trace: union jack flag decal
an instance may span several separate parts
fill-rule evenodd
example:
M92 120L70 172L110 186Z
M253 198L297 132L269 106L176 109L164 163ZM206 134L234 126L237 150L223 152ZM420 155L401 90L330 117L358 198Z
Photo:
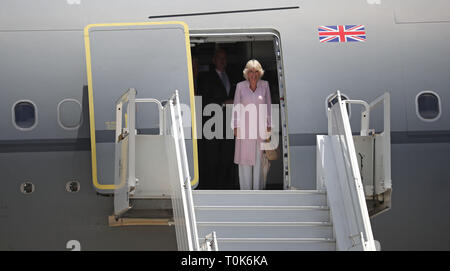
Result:
M364 25L336 25L332 26L318 26L319 39L321 43L330 42L365 42L366 38L366 33Z

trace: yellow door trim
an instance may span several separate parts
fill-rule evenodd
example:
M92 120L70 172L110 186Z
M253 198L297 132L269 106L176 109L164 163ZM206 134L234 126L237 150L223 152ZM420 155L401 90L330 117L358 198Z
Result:
M88 86L89 110L90 126L91 148L92 171L93 183L94 187L100 190L114 190L117 185L108 185L100 184L97 174L96 142L95 129L94 106L93 97L92 68L90 43L89 32L91 28L96 27L127 26L138 26L161 25L180 25L183 27L185 35L188 72L189 88L191 109L192 131L193 152L194 166L194 177L191 181L191 186L197 185L198 181L198 161L197 138L196 125L195 106L194 89L191 56L189 32L188 25L181 21L171 21L167 22L148 22L126 23L114 23L92 24L87 25L84 29L84 35L86 59L87 76Z

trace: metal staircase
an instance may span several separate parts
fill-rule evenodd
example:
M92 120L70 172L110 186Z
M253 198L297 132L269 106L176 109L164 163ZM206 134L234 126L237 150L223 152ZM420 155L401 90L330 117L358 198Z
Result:
M195 214L197 219L197 230L200 236L204 236L209 233L215 231L219 250L229 251L233 250L250 251L267 250L275 251L302 250L336 250L336 244L333 234L333 227L330 217L330 210L327 204L326 193L321 191L288 190L280 191L241 191L195 190L193 192Z
M175 226L178 250L241 250L268 250L272 251L305 250L311 251L326 250L358 250L371 251L381 249L373 237L369 215L376 215L389 209L391 200L389 95L385 94L370 104L354 100L342 100L339 91L330 99L328 116L329 120L329 134L317 136L317 190L191 190L179 100L177 92L163 104L153 99L135 99L136 91L130 88L116 103L116 137L115 212L109 223L114 226L171 224ZM158 104L160 111L160 134L155 136L137 135L135 127L135 102ZM361 113L361 134L353 136L346 108L347 103L362 104L366 110ZM384 132L378 134L369 129L369 112L380 103L384 103ZM122 127L122 118L127 102L126 113L127 127ZM158 156L147 156L157 149ZM357 154L366 160L357 161Z

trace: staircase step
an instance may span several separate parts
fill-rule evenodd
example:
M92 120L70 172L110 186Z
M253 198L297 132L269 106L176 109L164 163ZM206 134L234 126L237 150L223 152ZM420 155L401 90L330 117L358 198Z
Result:
M242 223L234 222L197 222L198 236L203 237L215 230L217 238L287 238L295 236L301 238L333 238L333 228L331 223L318 222L314 223L310 222L240 222Z
M327 201L326 192L311 190L259 190L254 191L238 190L194 190L193 193L194 205L223 206L223 205L246 206L250 206L254 205L259 206L282 206L327 206Z
M195 209L197 222L206 222L210 221L219 222L330 222L330 209L326 206L195 206Z
M336 250L336 243L334 239L320 238L217 238L218 247L220 251L325 251ZM199 242L203 241L200 237Z

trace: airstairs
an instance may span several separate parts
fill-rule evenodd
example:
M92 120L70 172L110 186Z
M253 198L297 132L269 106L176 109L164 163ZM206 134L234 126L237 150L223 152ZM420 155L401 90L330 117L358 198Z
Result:
M328 118L328 135L317 135L317 190L266 190L256 191L224 190L191 190L179 100L177 92L165 102L152 99L136 99L136 90L130 89L116 102L116 134L115 211L110 220L111 226L150 225L166 224L175 226L178 250L254 250L341 250L345 251L354 250L371 251L380 249L379 243L374 239L369 218L388 210L391 204L389 93L370 103L354 100L343 100L338 90L329 101ZM160 113L160 135L138 135L135 126L136 103L157 103ZM358 104L363 106L361 117L361 130L359 134L352 135L346 104ZM377 133L369 128L370 112L380 104L384 104L384 132Z
M333 234L333 226L331 222L330 209L327 203L326 193L321 191L286 190L274 191L263 190L259 191L237 191L193 190L194 205L199 236L204 236L212 231L216 233L219 250L249 250L253 251L264 250L336 250L336 243Z

